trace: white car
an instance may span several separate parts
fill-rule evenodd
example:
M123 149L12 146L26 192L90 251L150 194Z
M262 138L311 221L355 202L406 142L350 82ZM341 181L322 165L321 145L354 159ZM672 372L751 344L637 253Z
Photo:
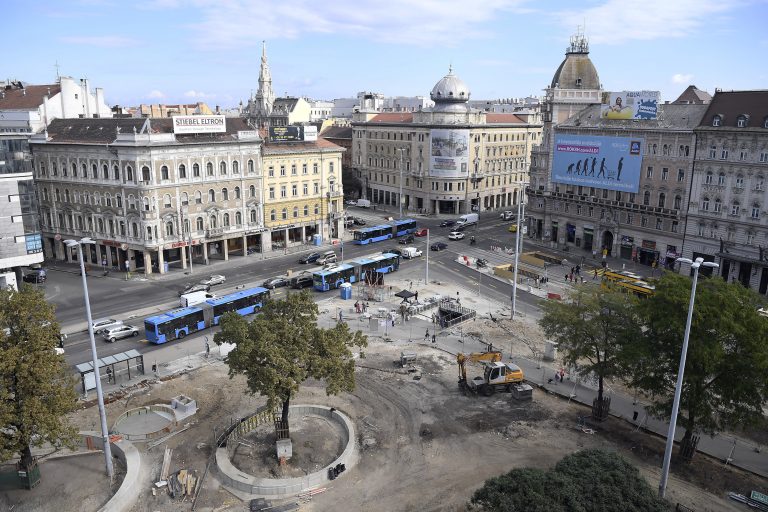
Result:
M135 337L139 335L139 328L129 325L121 325L104 330L102 335L104 339L112 343L114 343L116 340L128 337Z
M465 234L462 232L458 231L454 231L450 233L449 232L448 239L451 240L459 240L465 238Z
M223 284L226 280L225 276L221 275L211 275L204 279L198 283L209 286Z
M123 321L110 318L100 318L102 319L97 319L92 322L93 329L94 333L99 333L107 329L118 326L123 325Z

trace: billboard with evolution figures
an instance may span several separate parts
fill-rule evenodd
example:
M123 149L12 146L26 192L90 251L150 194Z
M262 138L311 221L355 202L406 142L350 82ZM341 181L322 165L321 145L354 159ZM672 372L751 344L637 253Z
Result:
M638 193L644 138L611 137L563 134L556 134L552 170L552 181L556 182L633 193Z
M619 92L603 92L601 108L601 117L605 119L613 119L628 120L632 119L653 120L657 118L658 103L660 95L659 91L623 91Z

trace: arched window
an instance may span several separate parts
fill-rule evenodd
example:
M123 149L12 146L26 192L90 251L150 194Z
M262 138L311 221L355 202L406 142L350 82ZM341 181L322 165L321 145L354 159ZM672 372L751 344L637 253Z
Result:
M165 194L163 197L163 206L166 208L170 208L172 207L172 203L170 194Z
M722 203L720 199L718 198L716 198L714 202L714 212L716 213L720 213L722 209Z
M162 165L164 166L161 166L161 180L169 180L169 171L167 166L166 165Z
M236 226L241 226L242 224L242 213L238 211L235 215L235 222Z
M213 163L211 162L209 162L206 164L207 176L214 176L214 172Z
M105 204L105 206L111 207L112 205L112 199L110 194L108 193L106 193L104 198Z
M174 232L173 222L169 221L165 223L165 228L166 236L171 237L173 236Z
M674 209L680 209L681 207L681 203L682 199L680 195L676 195L674 199Z
M153 239L152 232L152 228L151 226L147 226L146 231L146 240L151 240Z
M83 178L87 178L87 166L84 162L81 166L81 175Z
M223 162L220 162L220 175L226 175L227 173L227 165L225 161L221 161Z
M109 170L107 165L105 163L102 167L102 175L103 179L109 179Z
M276 210L272 209L270 212L270 219L271 221L275 221L276 219Z
M97 231L103 233L104 231L104 223L102 219L100 217L97 221Z
M77 177L77 167L76 163L72 163L72 175L73 177Z
M211 215L209 219L209 228L212 229L216 229L217 227L217 219L215 215Z
M131 225L131 233L134 238L138 238L138 224L134 222Z
M307 205L305 205L303 210L303 214L305 217L309 215L309 206Z
M732 203L731 215L736 216L740 215L740 204L737 200Z
M49 201L49 194L47 189L43 189L43 198L45 202Z
M208 202L213 203L216 201L215 191L213 189L209 189L208 194Z
M55 198L56 202L61 202L61 194L59 189L57 187L55 190Z
M299 214L299 209L298 207L294 207L293 210L293 218L298 218Z
M184 164L180 164L178 168L179 178L182 179L187 179L186 168Z
M314 215L318 215L319 213L319 206L320 205L316 204L314 206Z
M126 177L127 181L132 182L134 181L132 167L128 166L126 168Z
M113 165L113 179L116 180L120 181L120 175L119 168L116 164L114 167Z
M194 163L196 164L193 164L193 177L200 177L200 167L198 163Z
M183 206L187 206L189 203L188 194L187 192L183 192L181 195L181 203Z
M228 213L225 213L223 216L223 226L225 227L229 227L230 225L230 217Z
M195 194L195 204L202 204L202 195L200 191L196 191Z
M254 169L254 161L252 160L248 160L247 165L248 173L251 174L255 172Z
M702 210L705 211L709 211L710 201L708 197L706 195L702 200Z
M66 189L65 188L64 193L65 202L69 203L70 201L70 194L68 189Z
M666 197L664 193L660 193L658 199L658 207L661 208L665 208L665 201Z
M223 201L227 201L229 198L228 190L227 188L223 188L222 191L222 199Z
M256 193L256 190L254 185L251 185L249 188L249 197L255 197Z
M92 164L92 177L93 179L97 179L98 177L98 173L97 166L96 164ZM55 162L54 164L54 171L55 169Z
M239 187L235 187L234 192L234 198L237 200L241 199L241 192Z
M233 174L239 174L239 162L236 160L235 159L232 163L232 170Z
M288 213L287 208L283 208L281 212L281 217L283 220L287 220L288 216Z
M122 199L121 195L117 194L115 197L116 205L116 207L121 208L122 208Z
M143 201L143 207L144 211L150 211L150 207L149 198L147 197L143 197L142 203Z
M751 218L754 219L759 219L760 215L760 205L757 203L753 203L751 213Z
M643 197L643 205L649 206L650 204L650 191L645 191Z
M203 231L204 229L204 221L203 217L200 216L196 218L196 230L199 231Z
M251 209L250 212L250 222L253 223L257 223L258 219L257 209Z
M142 181L145 182L150 182L150 170L147 166L143 166L145 167L142 167Z

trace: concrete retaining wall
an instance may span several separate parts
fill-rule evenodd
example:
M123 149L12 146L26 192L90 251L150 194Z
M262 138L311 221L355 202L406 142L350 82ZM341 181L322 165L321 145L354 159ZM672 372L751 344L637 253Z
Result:
M119 424L128 417L137 415L161 412L176 419L175 411L169 406L161 404L145 406L127 411L118 417L113 426L112 431L117 433L127 440L141 442L156 439L167 435L178 427L178 421L175 419L168 419L168 424L161 429L153 432L134 434L127 434L120 431Z
M218 448L216 452L216 461L222 483L226 486L257 496L272 497L283 497L296 494L319 486L328 482L328 469L340 463L344 463L348 471L357 463L357 451L355 430L352 421L344 414L329 407L317 405L296 405L290 407L289 416L315 415L327 418L341 426L344 435L343 442L345 447L340 456L330 464L318 471L302 477L281 479L257 478L238 469L232 464L226 447ZM341 477L347 473L342 473Z
M131 510L137 502L139 494L141 459L140 453L130 441L120 440L110 444L111 452L114 457L120 459L126 469L126 473L117 491L98 512L126 512ZM103 450L104 444L100 433L93 431L80 432L82 446L94 450Z

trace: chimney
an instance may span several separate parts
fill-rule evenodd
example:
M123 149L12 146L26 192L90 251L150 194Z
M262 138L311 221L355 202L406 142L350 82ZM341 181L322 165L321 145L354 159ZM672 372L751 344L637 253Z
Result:
M215 108L216 114L220 114L220 106L218 105L217 104Z

